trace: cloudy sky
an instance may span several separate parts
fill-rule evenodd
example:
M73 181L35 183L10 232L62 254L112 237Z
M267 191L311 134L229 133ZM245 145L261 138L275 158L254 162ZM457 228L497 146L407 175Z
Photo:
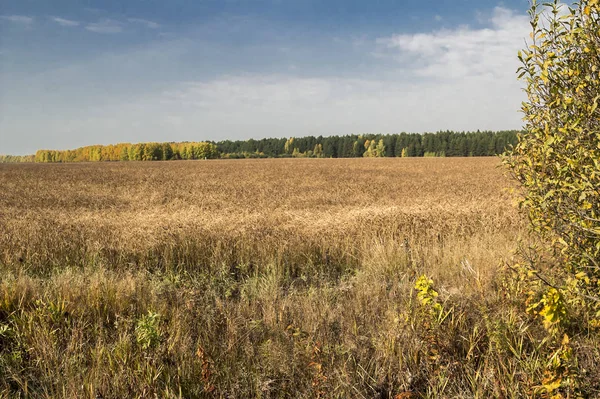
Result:
M420 132L441 130L512 129L521 127L520 102L524 97L514 71L518 66L516 55L529 33L526 0L436 0L428 2L417 0L149 0L2 0L0 7L0 154L28 154L40 148L65 149L86 145L122 142L238 139L375 132Z

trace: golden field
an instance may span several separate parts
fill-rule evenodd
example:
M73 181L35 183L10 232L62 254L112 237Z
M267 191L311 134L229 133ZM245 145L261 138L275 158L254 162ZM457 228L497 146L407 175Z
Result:
M497 158L391 158L387 159L294 159L45 164L0 164L0 338L0 397L63 398L146 398L150 397L293 398L521 397L534 395L542 377L545 345L536 343L542 327L524 311L519 288L504 267L527 225L516 209L512 186ZM430 277L442 310L436 317L415 295L415 283L421 274ZM593 374L599 350L580 342L582 365Z

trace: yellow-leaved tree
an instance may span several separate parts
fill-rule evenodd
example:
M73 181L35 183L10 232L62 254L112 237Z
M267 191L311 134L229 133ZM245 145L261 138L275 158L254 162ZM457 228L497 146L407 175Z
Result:
M551 371L543 383L546 390L558 395L575 386L572 368L574 364L568 338L581 332L595 334L593 329L599 327L600 313L600 110L598 104L600 97L600 0L582 0L568 8L557 1L541 4L534 0L530 10L532 33L528 47L517 54L523 65L517 71L526 84L527 100L522 104L525 126L517 145L505 154L504 160L523 189L521 207L528 215L532 230L541 241L520 251L521 262L518 269L526 276L531 304L529 310L542 317L549 336L556 344L556 352L552 354Z

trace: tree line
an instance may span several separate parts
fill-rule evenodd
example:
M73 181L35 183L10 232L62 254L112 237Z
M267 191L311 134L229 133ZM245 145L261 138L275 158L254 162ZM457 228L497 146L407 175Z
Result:
M459 156L463 157L474 156L491 156L500 154L518 142L518 131L503 131L493 132L489 131L463 132L442 131L435 133L370 134L319 137L309 136L298 138L266 138L258 140L254 139L233 141L229 140L221 141L215 143L222 158L293 157L313 157L336 158L369 157L388 157Z
M43 163L52 162L121 161L147 161L170 160L211 159L219 157L216 145L212 143L202 142L161 143L152 142L134 144L128 143L124 143L112 145L96 145L83 147L72 150L38 150L35 155L34 161Z
M0 155L0 163L17 163L34 162L36 156L32 155L14 156L15 155Z
M250 139L234 141L230 140L202 142L175 142L124 143L109 145L93 145L70 150L38 150L35 155L21 156L0 155L0 162L43 162L130 161L180 160L224 158L228 159L245 158L303 157L322 158L389 157L446 157L492 156L500 154L518 142L518 131L487 131L465 132L441 131L436 133L364 134L359 135L277 138Z

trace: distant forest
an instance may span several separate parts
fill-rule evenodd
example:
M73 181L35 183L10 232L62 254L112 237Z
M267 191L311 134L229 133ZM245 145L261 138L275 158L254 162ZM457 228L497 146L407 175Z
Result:
M216 142L217 149L223 158L274 157L313 157L336 158L371 157L386 157L459 156L463 157L472 156L491 156L501 154L510 145L516 144L518 131L480 132L459 132L446 131L442 132L418 134L414 133L386 134L372 134L319 137L309 136L300 138L248 140L244 141L224 141Z
M0 155L0 163L19 163L34 162L35 160L35 155L13 156L15 155Z
M211 142L153 143L102 145L87 146L71 150L39 150L35 155L21 156L0 156L0 162L59 162L153 160L178 160L223 158L227 159L244 158L272 158L297 157L326 158L383 157L446 157L491 156L503 153L508 146L516 144L519 131L492 131L462 132L443 131L435 133L366 134L356 135L318 137L310 136L298 138L272 138Z
M112 145L96 145L83 147L72 150L56 151L58 150L38 150L35 155L35 162L75 162L118 161L146 161L169 160L211 159L220 157L215 143L199 142L171 143L161 143L151 142L149 143L139 143L135 144L123 143Z

